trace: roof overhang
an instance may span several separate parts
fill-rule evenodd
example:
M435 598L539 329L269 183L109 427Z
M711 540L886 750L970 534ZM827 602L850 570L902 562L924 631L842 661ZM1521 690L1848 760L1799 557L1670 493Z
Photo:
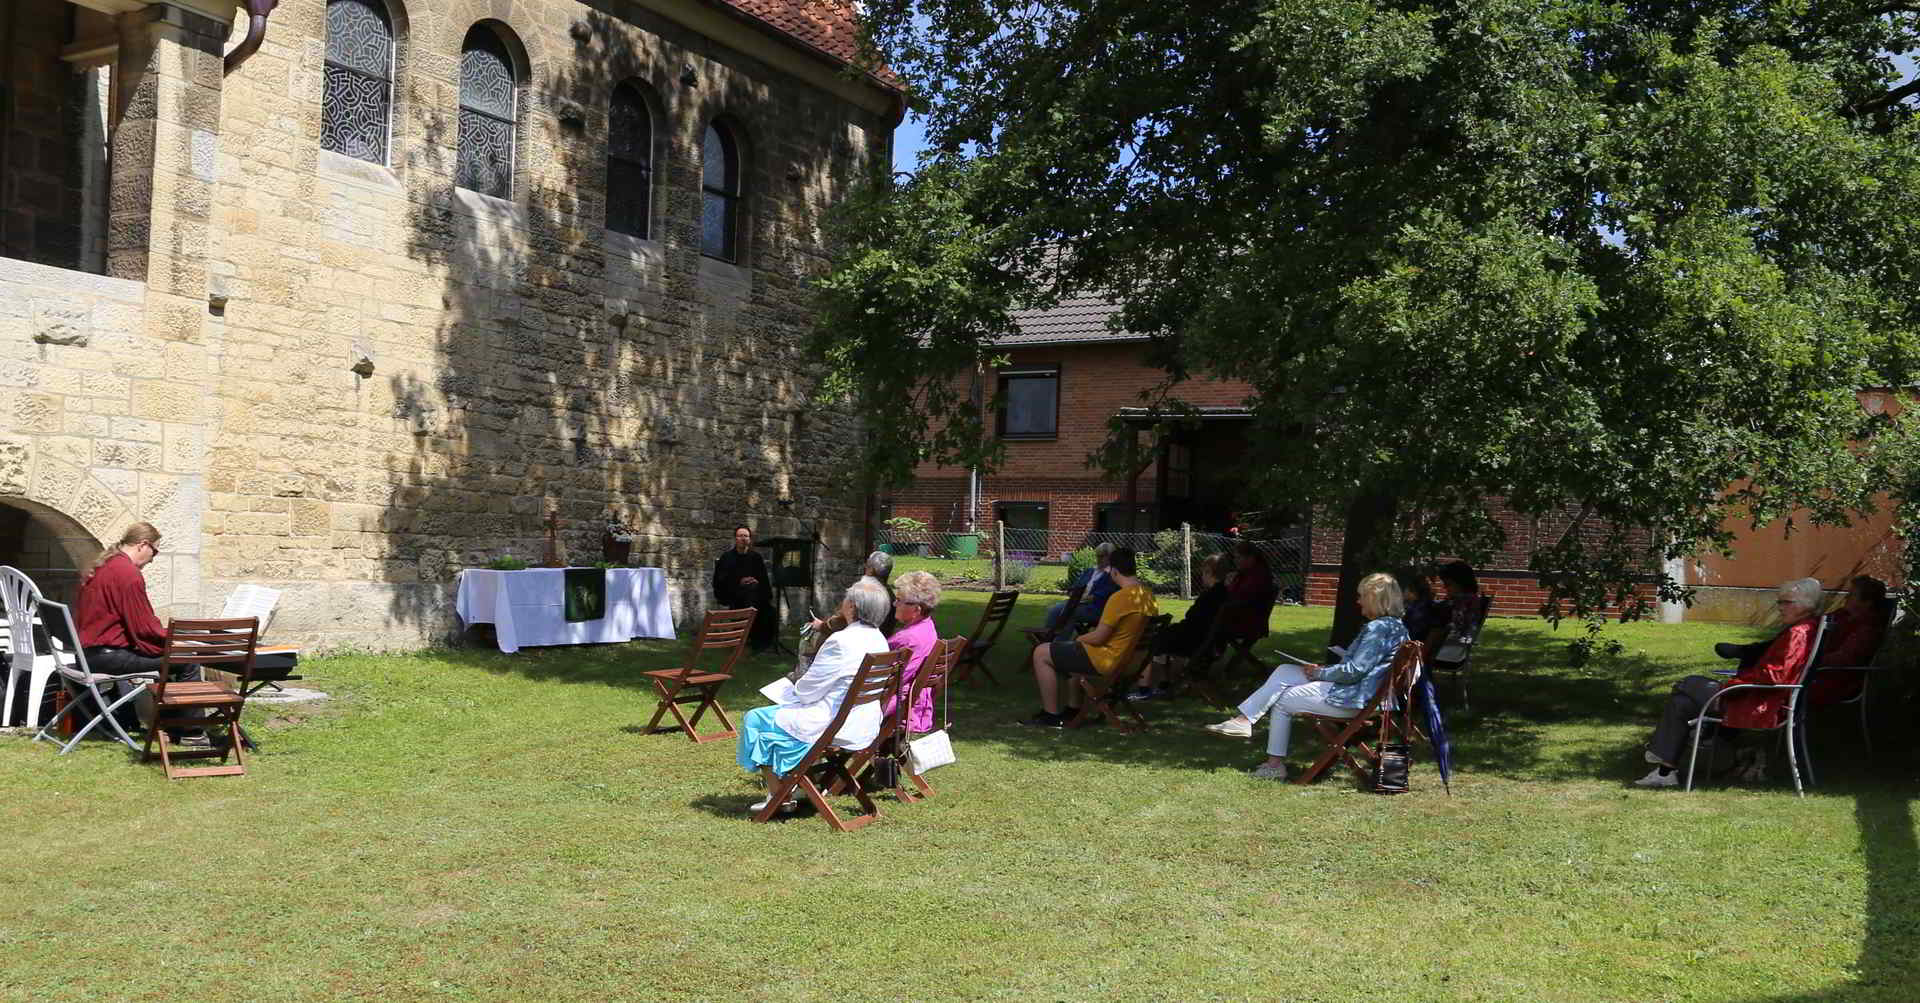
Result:
M1198 420L1204 422L1235 421L1251 421L1253 416L1249 408L1237 406L1207 406L1180 410L1130 407L1117 409L1115 416L1128 423L1153 424L1169 421L1183 421Z

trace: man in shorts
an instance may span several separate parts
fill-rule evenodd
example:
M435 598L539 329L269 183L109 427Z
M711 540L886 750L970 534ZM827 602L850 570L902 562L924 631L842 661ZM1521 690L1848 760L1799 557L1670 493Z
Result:
M1072 640L1061 640L1036 646L1031 660L1043 708L1023 724L1038 727L1062 728L1070 715L1063 712L1061 691L1068 675L1098 675L1112 677L1134 649L1150 618L1158 614L1152 593L1137 577L1137 560L1134 551L1122 547L1112 553L1107 574L1119 589L1108 598L1096 628Z

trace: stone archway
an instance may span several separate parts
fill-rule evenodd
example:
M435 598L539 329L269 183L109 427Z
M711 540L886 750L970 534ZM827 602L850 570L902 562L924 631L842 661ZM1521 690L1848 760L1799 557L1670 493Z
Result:
M102 549L102 543L76 520L58 510L21 498L0 498L0 564L16 568L31 577L44 596L59 602L71 603L85 573Z
M13 557L42 563L46 581L24 566L48 597L65 602L102 548L118 538L135 521L151 522L162 532L162 554L144 570L150 598L160 616L199 614L201 599L201 519L204 506L201 476L151 473L119 468L85 468L55 455L42 437L0 442L0 546L5 544L8 523L18 524ZM25 515L7 516L8 509Z

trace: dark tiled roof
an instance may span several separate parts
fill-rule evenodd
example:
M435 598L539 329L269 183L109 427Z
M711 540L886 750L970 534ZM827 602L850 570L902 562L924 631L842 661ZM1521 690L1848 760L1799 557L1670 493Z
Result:
M858 55L858 28L853 0L717 0L729 7L778 30L782 33L843 63L853 63ZM890 86L897 86L898 81L890 71L881 66L873 74Z
M1085 294L1067 299L1051 309L1014 311L1014 319L1020 333L1000 339L997 343L1008 346L1141 341L1147 340L1146 336L1110 330L1107 319L1118 309L1116 304L1097 294Z

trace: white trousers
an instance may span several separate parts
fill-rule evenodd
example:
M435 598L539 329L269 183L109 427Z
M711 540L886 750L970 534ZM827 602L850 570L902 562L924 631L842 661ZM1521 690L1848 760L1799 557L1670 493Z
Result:
M1267 750L1270 756L1283 757L1288 752L1293 714L1308 713L1333 717L1351 718L1358 714L1358 710L1328 704L1325 698L1333 687L1333 683L1317 680L1308 680L1301 667L1294 664L1283 664L1273 670L1266 682L1237 707L1238 711L1251 722L1257 722L1263 714L1272 713Z

